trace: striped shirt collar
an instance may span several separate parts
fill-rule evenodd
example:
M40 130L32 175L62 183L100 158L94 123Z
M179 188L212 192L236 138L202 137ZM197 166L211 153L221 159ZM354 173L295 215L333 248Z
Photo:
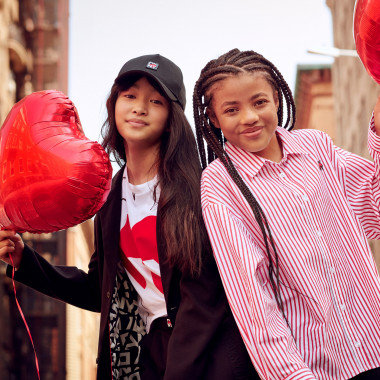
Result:
M225 146L225 150L231 159L234 165L253 177L259 172L266 162L271 162L270 160L260 157L253 153L244 150L233 145L227 141ZM288 155L305 155L310 153L302 147L302 137L288 131L281 127L278 127L276 131L277 136L281 143L283 154L283 158L280 163L286 162Z

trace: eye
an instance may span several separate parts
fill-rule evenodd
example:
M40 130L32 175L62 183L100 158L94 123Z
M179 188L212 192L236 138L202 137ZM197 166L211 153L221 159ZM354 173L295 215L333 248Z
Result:
M120 93L119 96L120 97L122 97L128 99L134 99L135 97L135 96L132 92L128 91L124 91Z
M253 104L256 106L261 106L269 102L268 101L267 99L260 99L258 100Z
M226 111L225 109L223 113L228 114L234 113L238 111L238 108L236 107L230 107L232 108L227 108Z
M161 100L157 99L152 99L151 102L155 104L162 105L163 105L163 102Z

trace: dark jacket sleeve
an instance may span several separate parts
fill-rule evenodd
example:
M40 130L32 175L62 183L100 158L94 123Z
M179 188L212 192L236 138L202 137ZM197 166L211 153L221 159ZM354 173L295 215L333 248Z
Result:
M89 265L88 273L81 270L76 267L62 266L56 266L51 264L35 251L27 245L24 246L23 257L19 268L15 273L15 280L28 286L44 294L68 303L78 307L92 311L100 311L101 299L98 270L97 269L98 263L96 251L92 256ZM8 265L7 270L7 276L12 278L12 266Z
M166 372L164 379L169 380L205 379L210 365L210 357L218 339L218 334L229 309L227 301L213 256L207 251L200 276L194 278L189 275L182 275L179 286L181 299L174 328L169 343ZM220 356L219 360L224 360Z

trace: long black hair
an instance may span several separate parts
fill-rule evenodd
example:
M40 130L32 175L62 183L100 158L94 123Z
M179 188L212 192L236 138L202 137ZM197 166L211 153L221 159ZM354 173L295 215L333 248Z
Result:
M203 169L218 156L221 161L249 204L263 235L269 266L269 279L278 305L286 321L287 321L281 296L279 273L279 263L277 250L273 240L272 234L263 210L250 190L241 177L224 148L225 140L221 129L215 127L207 116L206 109L211 106L212 96L212 85L229 77L243 73L261 73L271 86L278 93L279 105L277 114L279 126L283 124L283 107L285 99L287 115L283 128L292 129L295 122L295 103L290 88L277 68L269 61L261 55L253 51L242 51L234 49L211 61L203 68L194 88L193 99L193 106L198 148ZM204 140L207 144L207 156L205 147Z
M162 135L157 165L158 181L160 188L160 194L158 215L165 244L165 249L169 262L178 266L182 272L187 272L193 275L199 274L202 263L202 249L209 244L202 217L200 195L200 183L201 169L195 136L181 106L168 98L159 85L153 78L146 76L150 84L163 96L167 99L170 106L167 128ZM107 153L113 156L121 168L126 162L126 157L123 139L117 129L115 119L115 104L120 93L128 89L144 75L139 74L126 77L121 83L114 83L106 103L108 115L102 127L103 146Z

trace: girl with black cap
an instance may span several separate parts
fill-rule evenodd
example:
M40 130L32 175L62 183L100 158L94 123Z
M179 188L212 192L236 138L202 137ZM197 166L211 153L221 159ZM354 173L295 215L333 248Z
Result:
M74 267L56 267L45 261L39 254L23 243L19 235L9 231L0 231L0 258L9 263L8 253L12 253L16 269L15 279L48 295L85 309L101 312L97 379L235 379L253 379L257 376L249 358L228 305L201 216L200 195L200 181L201 171L194 135L184 114L185 92L181 70L171 61L161 55L147 55L130 60L121 69L112 87L107 103L108 117L102 128L103 146L114 157L122 169L114 176L112 189L105 204L95 218L95 250L86 273ZM13 270L10 265L7 270L9 276Z

